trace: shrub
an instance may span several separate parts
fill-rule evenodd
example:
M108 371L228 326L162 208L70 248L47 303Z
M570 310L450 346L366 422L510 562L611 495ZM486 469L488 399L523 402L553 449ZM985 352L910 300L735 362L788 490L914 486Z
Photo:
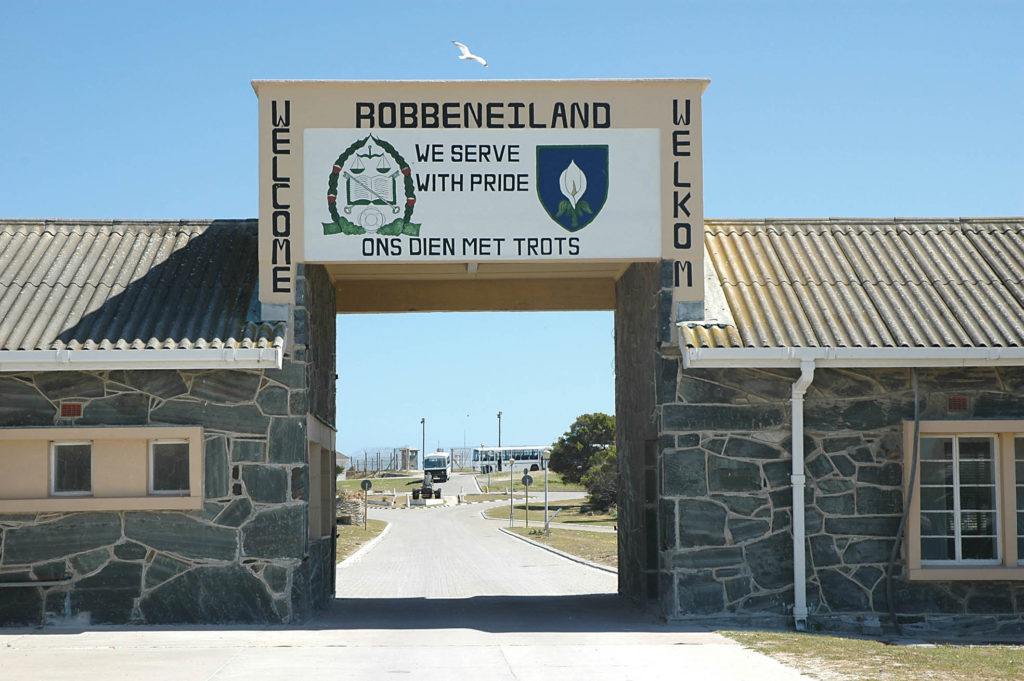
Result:
M591 466L595 452L601 451L613 446L615 438L615 417L600 413L582 414L552 447L549 463L550 469L561 474L566 482L575 483L580 481Z
M615 447L596 452L592 459L590 468L582 478L582 482L589 495L589 504L595 509L604 511L617 504L618 475L617 454Z

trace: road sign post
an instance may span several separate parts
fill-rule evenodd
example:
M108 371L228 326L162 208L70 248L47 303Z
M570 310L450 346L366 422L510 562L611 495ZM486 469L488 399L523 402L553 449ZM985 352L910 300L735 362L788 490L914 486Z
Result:
M525 526L529 527L529 487L533 480L531 476L524 470L524 474L522 480L525 490L525 499L526 517Z
M360 484L361 488L364 493L364 531L366 530L367 524L367 496L368 492L372 487L372 483L369 479L365 479Z

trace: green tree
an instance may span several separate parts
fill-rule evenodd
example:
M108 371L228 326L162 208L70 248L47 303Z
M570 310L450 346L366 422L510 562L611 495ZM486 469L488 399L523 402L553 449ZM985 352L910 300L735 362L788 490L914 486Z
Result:
M618 469L616 448L613 446L608 449L598 451L592 459L590 469L583 475L582 482L589 495L589 505L598 510L606 510L617 504L618 474Z
M549 462L550 469L561 474L566 482L578 483L590 467L595 453L613 446L615 439L615 417L602 413L592 413L579 416L566 433L553 445Z

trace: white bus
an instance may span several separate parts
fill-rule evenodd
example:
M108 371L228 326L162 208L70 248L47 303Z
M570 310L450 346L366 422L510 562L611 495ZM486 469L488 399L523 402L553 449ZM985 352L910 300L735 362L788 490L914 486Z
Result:
M440 451L425 455L423 467L424 474L430 474L433 480L438 480L442 482L447 482L450 477L452 472L451 457L450 453Z
M508 472L508 465L512 465L514 471L537 471L546 467L545 460L550 451L550 446L522 446L520 447L481 447L473 449L472 460L472 467L475 472L483 473L503 471Z

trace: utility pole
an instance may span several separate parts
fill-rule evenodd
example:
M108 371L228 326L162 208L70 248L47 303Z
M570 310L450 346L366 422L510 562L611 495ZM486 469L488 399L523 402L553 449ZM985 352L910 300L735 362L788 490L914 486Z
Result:
M422 433L421 446L421 455L425 457L425 416L421 420Z

